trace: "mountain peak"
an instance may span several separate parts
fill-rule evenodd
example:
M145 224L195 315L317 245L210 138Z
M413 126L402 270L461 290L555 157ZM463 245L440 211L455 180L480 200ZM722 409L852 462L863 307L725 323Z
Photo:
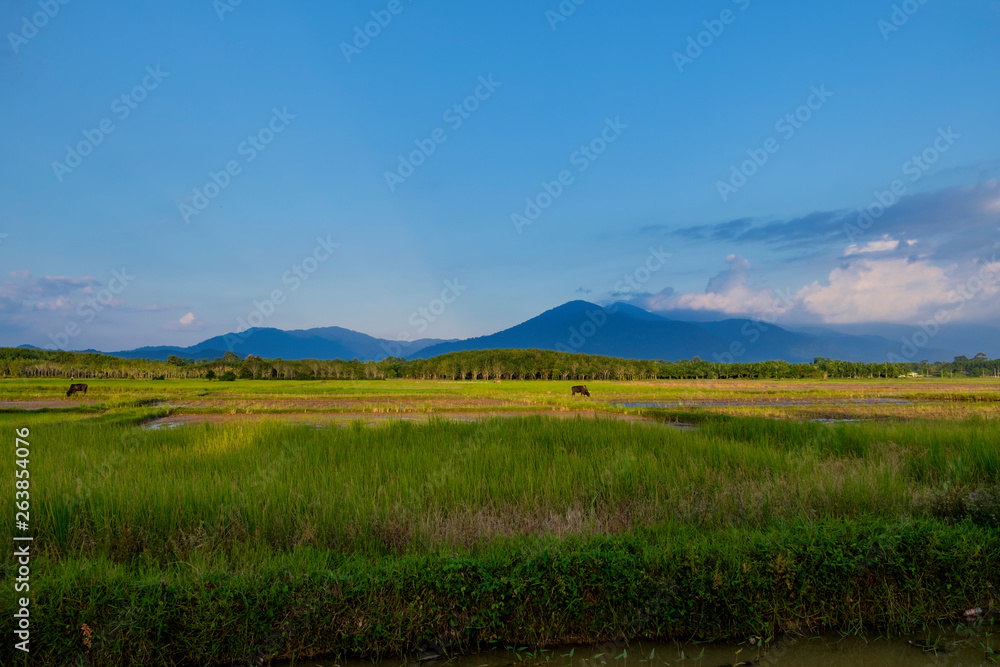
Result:
M388 357L428 358L455 351L497 349L540 349L638 359L680 360L697 356L705 360L749 362L780 359L791 362L811 362L816 356L851 361L883 361L892 353L898 353L899 344L877 336L861 336L822 330L798 332L745 319L732 319L713 322L695 322L670 319L621 301L606 307L584 300L573 300L550 309L519 324L490 335L462 340L423 339L409 342L384 340L337 326L289 331L263 327L214 337L189 347L147 347L113 354L130 358L166 359L170 355L193 359L218 358L228 350L242 357L252 354L267 358L300 359L345 359L376 360ZM948 357L938 350L928 350L929 356Z

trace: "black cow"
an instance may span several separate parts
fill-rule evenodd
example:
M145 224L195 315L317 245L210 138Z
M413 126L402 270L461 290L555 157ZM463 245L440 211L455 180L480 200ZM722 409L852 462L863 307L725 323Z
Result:
M72 384L66 394L68 398L78 391L84 393L86 396L88 388L87 384Z
M571 387L571 395L581 394L589 397L590 394L585 385L580 385Z

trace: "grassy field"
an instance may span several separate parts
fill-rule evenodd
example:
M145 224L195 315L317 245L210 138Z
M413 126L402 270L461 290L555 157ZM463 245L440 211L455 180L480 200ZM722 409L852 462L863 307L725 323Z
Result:
M65 399L66 381L0 381L0 429L12 443L15 428L30 428L36 646L31 664L176 664L241 663L278 656L400 653L431 643L457 651L512 642L540 645L626 636L724 638L773 635L786 628L903 629L944 620L965 608L997 605L1000 589L1000 389L996 381L956 380L588 383L593 398L569 396L569 382L312 382L93 381L88 396ZM3 629L11 637L16 563L8 558L4 568ZM14 454L2 460L3 475L14 477ZM14 664L9 641L0 650L0 663ZM0 520L14 534L13 507Z
M976 416L1000 418L1000 380L984 378L950 379L914 378L893 380L785 380L757 381L735 380L675 380L623 382L588 382L591 398L569 395L573 382L523 381L485 382L396 380L374 381L264 381L210 382L202 380L91 380L88 396L65 397L66 380L0 380L0 411L21 411L26 408L79 411L88 408L99 410L152 406L175 415L222 414L328 414L356 418L363 415L394 415L585 412L648 415L664 410L799 419L952 419Z
M613 534L636 527L663 527L676 523L704 528L761 527L798 518L849 519L932 516L945 510L953 495L992 487L1000 473L1000 452L995 424L982 420L929 424L807 424L755 419L709 418L690 431L657 424L603 419L555 421L535 416L463 423L440 419L421 424L395 421L373 426L324 429L269 420L247 424L206 424L163 431L124 427L118 419L59 422L35 425L44 453L32 462L32 473L40 482L34 504L42 520L37 527L38 548L52 557L101 556L126 563L138 555L164 563L205 555L213 558L238 544L285 551L303 545L341 552L379 555L476 549L502 536ZM12 531L11 516L4 516L4 528Z

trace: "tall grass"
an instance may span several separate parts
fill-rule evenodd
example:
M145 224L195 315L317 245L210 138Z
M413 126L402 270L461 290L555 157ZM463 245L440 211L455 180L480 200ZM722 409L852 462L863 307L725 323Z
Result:
M102 556L121 562L140 560L167 562L224 554L239 545L287 551L303 545L343 553L389 554L475 551L502 537L615 534L643 527L677 525L701 529L764 528L796 519L886 519L928 516L962 518L965 497L985 488L989 499L1000 475L1000 436L988 421L825 424L709 417L693 431L653 423L600 419L507 418L467 423L443 421L321 428L270 421L247 424L206 424L153 431L128 425L135 417L111 414L98 419L53 421L47 416L33 429L32 494L39 549L55 559ZM3 515L3 529L12 530L12 516Z
M612 419L497 418L476 422L392 422L320 428L272 421L194 425L155 430L140 426L165 408L144 406L138 397L122 396L98 416L85 412L0 415L0 431L30 425L33 544L31 665L261 664L272 657L402 653L447 637L450 653L501 646L646 637L742 638L794 628L901 631L995 601L1000 579L1000 437L989 420L820 424L695 414L697 429L683 430L661 423ZM9 584L0 598L0 630L13 637L15 596ZM22 659L9 641L0 647L0 664ZM19 565L7 558L0 577L10 584ZM0 518L3 530L13 530L11 511ZM12 474L7 456L1 473Z

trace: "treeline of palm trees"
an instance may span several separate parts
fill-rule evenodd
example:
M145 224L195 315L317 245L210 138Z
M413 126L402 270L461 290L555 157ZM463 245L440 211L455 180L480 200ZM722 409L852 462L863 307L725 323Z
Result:
M218 359L193 361L172 356L166 361L127 359L99 354L16 348L0 348L0 377L10 378L19 377L177 379L191 378L226 379L389 379L394 378L468 380L581 380L716 379L759 379L896 378L910 375L1000 377L1000 360L988 360L983 354L970 359L959 357L952 362L875 363L855 362L816 358L811 364L776 361L737 363L708 362L698 359L675 361L635 360L533 349L521 350L508 349L456 352L428 359L409 360L391 357L378 361L308 360L264 359L254 355L242 358L231 352Z

